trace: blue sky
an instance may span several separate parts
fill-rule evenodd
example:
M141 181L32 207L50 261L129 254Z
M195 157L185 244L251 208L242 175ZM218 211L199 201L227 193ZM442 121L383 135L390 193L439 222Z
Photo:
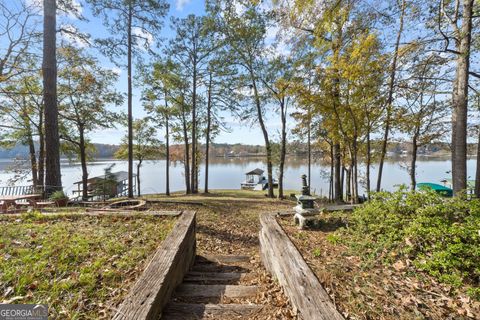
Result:
M246 124L240 124L238 120L234 118L228 113L223 114L229 128L229 132L222 132L216 137L214 142L225 143L264 144L263 136L259 127ZM164 28L161 35L167 38L174 37L174 32L170 26L170 17L184 17L190 14L202 15L204 12L204 1L194 0L169 0L170 6L168 17L164 19ZM108 36L108 32L102 23L101 19L92 16L89 6L85 4L83 0L76 0L83 5L82 13L89 21L88 23L79 21L70 17L59 18L59 22L69 24L75 25L80 31L89 33L93 38L98 37L104 37ZM92 141L97 143L118 144L125 134L125 128L118 127L117 129L108 129L92 133L90 137ZM126 83L127 85L126 71L118 69L108 58L98 55L98 57L104 67L113 68L120 73L117 89L122 92L126 92ZM134 90L133 104L134 112L134 117L138 118L146 115L141 105L140 98L141 88L137 86ZM280 120L275 116L267 116L267 124L270 128L272 139L279 135L277 133L280 126ZM126 104L115 108L126 112Z

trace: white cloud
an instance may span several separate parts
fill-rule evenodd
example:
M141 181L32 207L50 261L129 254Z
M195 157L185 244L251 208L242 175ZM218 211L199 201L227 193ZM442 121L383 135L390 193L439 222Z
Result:
M286 57L291 55L291 49L289 45L282 41L276 44L267 45L266 55L272 57L279 57L281 56Z
M75 26L68 24L66 24L61 26L62 31L61 34L62 38L72 45L79 48L84 48L89 46L90 44L83 38L77 35L79 31Z
M138 47L145 48L149 47L154 43L154 39L152 34L149 32L141 28L135 27L133 28L132 29L132 34L135 36L136 40L136 44Z
M237 15L241 16L246 11L246 7L241 3L239 1L235 1L234 4L235 11Z
M112 67L111 70L113 72L119 76L120 74L121 76L122 71L123 70L118 67Z
M268 27L266 31L266 41L268 42L276 40L276 38L280 31L280 27L278 25L275 25Z
M190 0L176 0L176 10L178 11L182 11L186 5L190 3L192 1Z

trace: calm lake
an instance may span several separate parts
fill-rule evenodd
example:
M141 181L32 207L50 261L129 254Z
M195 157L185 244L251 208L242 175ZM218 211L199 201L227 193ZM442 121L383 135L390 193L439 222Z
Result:
M245 179L244 173L257 167L266 170L265 162L260 158L232 158L215 157L211 159L209 189L240 189L240 183ZM446 158L433 158L423 157L418 161L417 170L417 182L431 182L438 183L445 178L450 178L451 162ZM141 169L142 194L159 193L165 192L165 160L146 161ZM409 177L406 166L409 159L405 157L388 160L384 168L383 189L392 191L400 184L409 184ZM307 173L307 160L302 158L288 157L285 169L285 189L300 190L301 186L300 176ZM329 166L315 161L312 165L312 191L319 195L328 195L328 180ZM81 169L79 163L70 163L62 160L62 180L66 193L71 194L74 187L72 183L81 180ZM112 171L127 171L127 162L107 159L89 163L89 176L92 177L104 174L104 169L114 164ZM171 191L177 191L184 190L183 163L171 163L170 172ZM15 175L7 170L13 163L11 159L0 159L0 185L6 185L8 180ZM469 179L473 179L475 174L476 158L468 159L468 169ZM200 174L200 188L203 189L204 168L202 164ZM372 169L372 187L376 182L376 165ZM360 171L361 185L365 171L363 167ZM28 179L17 183L17 185L28 185ZM278 171L273 172L278 176Z

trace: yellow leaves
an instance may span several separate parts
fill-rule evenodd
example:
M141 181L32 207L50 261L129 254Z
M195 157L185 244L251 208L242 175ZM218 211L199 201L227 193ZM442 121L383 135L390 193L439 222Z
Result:
M422 47L422 44L417 41L413 41L399 47L398 56L401 57L405 56L412 53L416 51Z
M298 11L302 11L307 10L314 4L314 0L296 0L295 3L295 7Z

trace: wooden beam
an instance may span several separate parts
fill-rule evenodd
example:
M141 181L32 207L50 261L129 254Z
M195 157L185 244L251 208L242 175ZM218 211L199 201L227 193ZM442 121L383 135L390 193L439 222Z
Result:
M107 210L87 209L85 213L81 213L81 215L88 216L111 216L130 217L134 217L157 216L169 216L173 217L181 215L183 213L180 211L146 211L124 210L115 210L111 209Z
M200 283L216 283L220 282L224 283L225 282L229 283L234 282L238 282L246 277L246 273L232 272L225 272L221 273L211 272L198 272L192 271L187 274L184 279L184 283L193 283L191 282Z
M302 320L343 320L344 318L336 309L327 293L313 272L309 267L298 250L288 237L277 221L274 214L261 214L260 219L262 228L259 235L260 239L260 246L262 262L272 275L276 277L282 286L293 305L299 311Z
M175 293L175 297L199 297L203 298L220 297L224 296L226 297L233 298L252 297L256 295L258 290L258 286L231 285L210 285L188 284L181 284L177 289Z
M213 316L217 317L221 316L221 319L235 319L241 316L248 316L260 311L263 307L261 305L251 304L200 304L178 303L169 303L165 313L162 318L162 320L194 320L206 318Z
M249 263L250 261L250 256L242 255L203 255L204 258L210 261L211 261L222 264L237 263Z
M163 309L169 300L174 290L182 281L185 275L192 265L195 257L196 246L195 219L195 212L186 211L182 213L169 236L164 240L145 270L135 284L123 302L119 306L113 319L118 320L151 320L159 318Z

